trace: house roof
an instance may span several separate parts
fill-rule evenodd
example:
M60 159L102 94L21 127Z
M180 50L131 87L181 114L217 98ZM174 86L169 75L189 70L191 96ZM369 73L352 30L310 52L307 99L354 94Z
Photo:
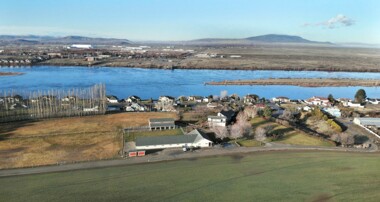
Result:
M370 125L375 126L379 128L380 128L380 118L356 118L359 119L360 123L363 125Z
M235 114L235 111L231 110L225 111L226 110L222 110L220 113L225 116L228 118L226 119L228 119L232 118Z
M208 116L208 118L215 119L226 119L226 117L216 116Z
M146 137L137 137L136 140L136 146L143 146L156 145L175 144L184 144L189 143L187 144L195 143L203 139L205 139L201 132L196 129L185 135L164 136Z
M113 95L107 95L106 97L109 99L117 99L115 100L119 99L115 96Z
M160 96L159 99L163 98L167 97L166 98L170 99L175 100L175 98L171 96Z
M155 123L168 122L172 122L176 121L172 118L153 118L149 119L150 124L151 123Z
M146 137L137 137L136 140L136 146L142 146L155 145L174 144L189 143L189 144L194 142L197 136L196 134L192 135L184 135L166 136Z
M275 98L277 99L290 99L288 97L280 96L278 97Z

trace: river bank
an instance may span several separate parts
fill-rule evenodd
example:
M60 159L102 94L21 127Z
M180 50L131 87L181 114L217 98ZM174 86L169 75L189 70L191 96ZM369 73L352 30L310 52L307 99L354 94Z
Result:
M321 62L323 58L315 59L311 61L291 57L284 60L278 61L274 59L269 59L265 60L262 58L248 57L246 58L196 58L192 57L183 59L158 59L134 58L130 59L122 58L111 58L89 62L82 59L55 58L33 64L33 66L82 66L105 67L137 68L154 69L171 69L220 70L271 70L294 71L314 71L337 72L380 72L380 68L373 63L359 62L336 61L334 60L327 62Z
M206 85L285 85L305 87L339 87L356 86L360 86L371 87L380 86L380 80L370 79L363 79L335 78L278 78L274 79L267 79L245 80L229 80L214 82L206 82Z

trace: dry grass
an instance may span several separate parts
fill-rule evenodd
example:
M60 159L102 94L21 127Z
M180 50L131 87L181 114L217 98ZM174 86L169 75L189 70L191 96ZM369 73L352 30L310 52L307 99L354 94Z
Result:
M93 116L56 119L52 119L35 122L24 122L4 123L0 124L0 135L4 137L9 137L0 141L0 168L11 168L32 166L54 164L65 162L70 162L92 160L111 158L115 157L122 148L122 136L120 130L122 128L132 126L142 126L148 124L148 118L170 117L174 118L177 116L173 113L124 113L120 114Z

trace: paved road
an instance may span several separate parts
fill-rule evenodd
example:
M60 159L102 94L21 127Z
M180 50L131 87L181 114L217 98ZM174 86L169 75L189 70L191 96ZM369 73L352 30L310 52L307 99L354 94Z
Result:
M86 162L71 164L47 166L30 168L0 170L0 177L34 174L56 172L68 171L86 169L105 168L103 167L122 166L156 162L165 161L187 159L191 159L210 156L229 155L244 153L270 151L331 151L354 152L377 152L379 148L373 147L367 150L351 148L331 147L320 147L298 146L273 143L268 143L263 147L248 147L220 148L217 147L206 149L197 150L193 152L184 152L180 149L170 149L164 150L155 154L151 154L143 157L139 157L124 159L109 160Z

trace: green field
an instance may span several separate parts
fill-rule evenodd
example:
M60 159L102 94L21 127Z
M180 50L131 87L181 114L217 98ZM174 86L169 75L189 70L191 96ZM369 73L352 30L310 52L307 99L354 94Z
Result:
M378 201L380 197L380 166L379 153L369 154L358 153L318 152L282 152L265 152L206 158L127 166L56 173L0 178L0 198L4 201L351 201Z
M281 134L283 134L281 138L275 140L271 138L268 138L267 141L271 141L286 144L294 145L315 146L327 146L331 147L336 145L331 141L330 141L320 138L308 135L302 132L294 130L294 129L290 127L286 127L277 123L267 120L264 119L260 117L256 117L250 121L254 129L255 129L259 126L265 127L267 126L271 126L272 128L269 132L268 130L269 135L274 133Z

